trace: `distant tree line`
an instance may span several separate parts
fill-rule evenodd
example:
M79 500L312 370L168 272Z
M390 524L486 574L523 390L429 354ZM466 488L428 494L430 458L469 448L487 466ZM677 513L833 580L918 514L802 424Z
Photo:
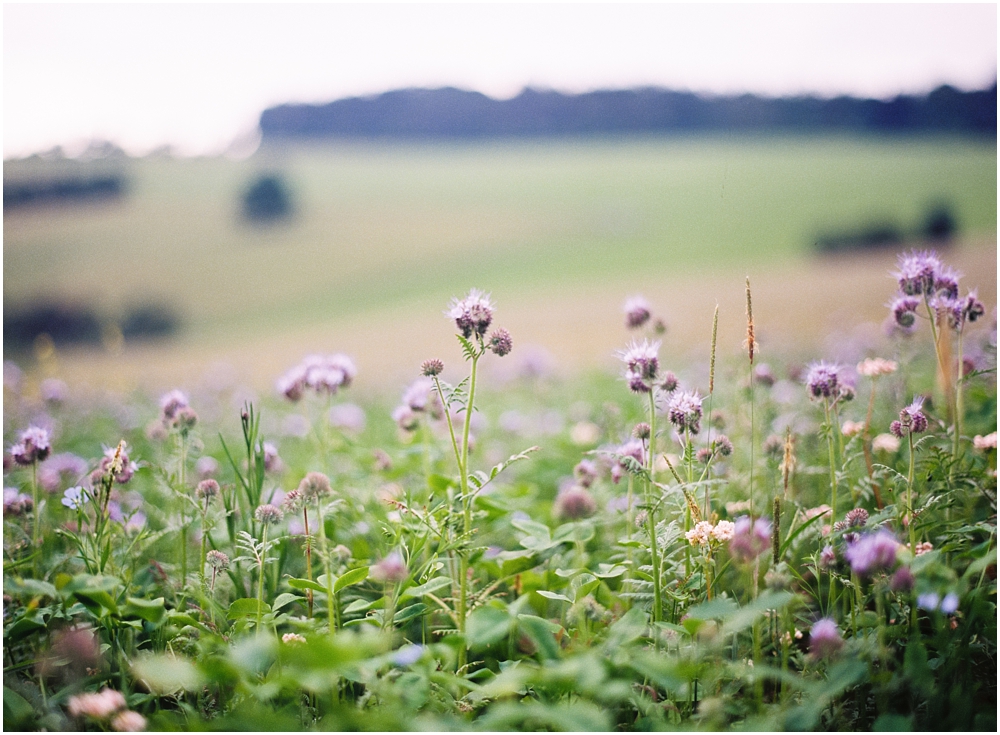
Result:
M180 326L180 319L173 309L163 304L151 303L137 305L129 308L117 318L110 318L87 304L47 300L32 303L4 308L3 329L4 349L27 349L41 335L48 335L58 347L73 345L99 345L107 327L117 327L126 342L163 339L174 335Z
M701 131L761 132L823 132L846 131L881 133L924 132L954 132L996 136L997 84L985 90L966 92L944 85L923 96L901 95L889 100L867 99L844 96L828 99L807 96L770 98L747 94L736 96L706 96L654 88L602 91L573 95L527 88L511 100L497 100L480 93L452 88L395 90L375 96L347 98L320 105L286 104L264 110L260 122L264 140L345 137L384 138L476 138L550 136L581 134L694 132Z
M5 181L3 188L3 205L5 210L32 205L73 203L117 199L125 194L126 187L124 177L117 174L97 176L90 176L71 174L45 180Z

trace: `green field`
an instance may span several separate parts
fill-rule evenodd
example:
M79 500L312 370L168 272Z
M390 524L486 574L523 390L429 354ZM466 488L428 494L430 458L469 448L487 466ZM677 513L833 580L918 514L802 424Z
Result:
M474 285L492 291L503 313L546 318L595 341L585 347L603 349L608 338L579 304L608 304L616 311L625 296L640 289L676 311L675 295L687 289L713 303L726 295L703 292L702 284L734 283L738 302L744 274L759 280L808 269L813 262L811 244L821 232L850 230L876 221L893 221L908 230L918 227L930 203L949 203L977 270L996 256L996 144L962 139L718 138L551 142L351 145L261 151L245 161L148 159L124 162L132 192L122 203L78 208L18 210L4 215L4 303L7 308L54 295L97 305L107 315L148 299L171 303L183 317L184 330L171 345L126 351L112 360L114 366L167 353L187 363L214 350L240 363L253 359L293 364L303 352L378 342L408 356L427 348L414 315L441 311L449 298ZM239 194L257 172L280 171L292 187L299 215L289 225L255 230L238 221ZM5 179L36 175L44 162L5 163ZM966 281L984 288L991 305L995 300L995 273Z

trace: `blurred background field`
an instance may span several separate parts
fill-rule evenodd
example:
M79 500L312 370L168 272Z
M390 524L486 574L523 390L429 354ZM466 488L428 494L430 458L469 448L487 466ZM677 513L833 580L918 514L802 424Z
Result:
M30 159L5 163L5 187L73 172L82 177L115 176L124 183L122 195L80 204L4 208L4 313L53 301L89 311L102 323L96 344L57 349L57 369L63 379L118 386L159 388L220 370L261 389L309 352L344 351L358 359L363 384L374 388L408 378L426 356L452 354L451 331L441 313L449 300L475 286L492 292L517 346L542 345L555 365L567 370L613 365L612 351L625 341L620 305L629 294L644 293L668 323L667 349L686 358L705 350L713 305L721 303L722 346L738 347L743 316L743 280L750 275L758 305L758 327L764 340L794 351L814 350L849 324L880 322L893 285L887 275L899 249L925 245L929 215L943 207L956 228L948 256L991 307L996 293L996 142L964 137L876 137L739 136L721 135L471 142L407 142L265 145L248 159L107 156L89 161ZM273 174L287 188L291 215L261 225L241 216L241 200L256 177ZM166 340L121 339L122 316L151 305L177 320ZM831 234L888 230L891 241L873 250L823 255L815 244ZM5 357L30 363L47 343L18 350L5 339Z

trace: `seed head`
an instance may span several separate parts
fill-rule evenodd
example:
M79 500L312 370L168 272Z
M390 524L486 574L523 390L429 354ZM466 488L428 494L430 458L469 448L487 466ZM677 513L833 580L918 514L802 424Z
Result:
M500 358L510 353L512 348L512 339L507 329L499 328L492 333L489 342L489 349Z
M869 518L869 514L868 511L862 508L855 508L848 512L845 517L848 527L861 527L865 526Z
M439 359L430 359L423 362L421 368L422 375L426 377L434 377L440 375L444 369L444 363Z
M256 520L265 525L271 525L279 523L283 517L281 509L271 504L265 504L257 507L254 514Z

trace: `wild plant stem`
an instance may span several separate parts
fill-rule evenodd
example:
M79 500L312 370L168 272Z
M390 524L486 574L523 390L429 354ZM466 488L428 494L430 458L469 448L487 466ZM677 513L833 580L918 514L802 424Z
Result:
M915 542L915 530L914 525L915 521L912 497L915 467L914 462L914 451L913 434L909 431L908 436L909 460L909 465L907 481L907 509L908 521L907 526L911 553L916 553Z
M469 495L468 466L469 435L473 410L477 376L477 370L479 355L475 355L472 359L469 393L465 413L461 450L460 473L461 492L463 511L463 523L464 533L467 537L471 532L472 519L471 514L472 503ZM464 638L466 630L466 623L468 599L468 559L467 552L463 551L460 555L459 576L459 608L458 612L459 634ZM467 658L467 645L463 642L459 654L459 669L463 668L466 664Z
M824 397L824 406L827 429L827 440L830 470L831 490L831 524L837 521L837 482L836 475L834 446L832 433L834 429L832 425L830 412L829 399ZM835 596L835 579L831 571L830 579L829 600L830 609L833 605Z
M957 460L959 451L964 407L963 397L964 379L964 367L963 363L964 357L963 351L964 345L964 323L958 333L958 362L957 375L955 385L955 408L953 458Z
M40 506L39 497L37 475L37 461L32 463L32 488L33 510L33 522L32 553L37 554L41 534L40 533L41 510ZM36 556L33 566L37 577L38 564ZM82 532L82 526L80 526L77 531Z
M313 581L311 545L311 538L309 528L308 511L308 507L304 505L303 508L304 532L305 536L305 549L307 580ZM306 589L307 605L307 615L310 620L313 616L313 611L314 597L312 589Z
M257 598L258 600L256 624L256 633L259 637L261 633L262 623L263 593L265 568L265 562L267 551L267 533L268 525L265 523L262 530L262 555L259 559L259 573Z
M329 632L332 636L336 629L335 608L335 602L333 588L332 573L329 562L329 555L327 551L327 541L325 531L325 525L322 512L321 499L317 497L317 518L320 531L320 551L322 558L325 576L325 581L327 602L328 624Z
M647 523L650 540L651 561L654 590L653 623L658 622L662 619L662 604L659 554L656 534L655 507L653 500L653 493L655 474L656 431L655 386L649 391L649 421L650 429L649 444L647 456L647 466L649 477L646 486Z

